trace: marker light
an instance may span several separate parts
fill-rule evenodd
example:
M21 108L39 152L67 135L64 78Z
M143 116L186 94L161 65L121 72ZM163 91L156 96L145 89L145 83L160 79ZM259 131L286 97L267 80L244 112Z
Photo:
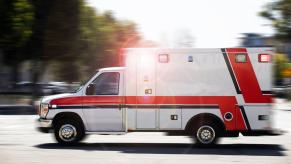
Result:
M235 59L236 62L241 63L245 63L247 60L246 54L236 54Z
M259 54L258 58L259 62L270 62L271 60L271 55L267 54Z
M193 62L193 56L188 56L188 62Z
M39 113L40 117L45 118L49 110L49 104L42 104L44 103L40 104L40 112Z
M167 54L160 54L159 57L159 62L162 63L168 63L169 61L169 55Z

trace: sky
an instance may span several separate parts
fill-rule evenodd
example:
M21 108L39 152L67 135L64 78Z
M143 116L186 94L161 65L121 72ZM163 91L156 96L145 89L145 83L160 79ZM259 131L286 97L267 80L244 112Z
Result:
M112 11L115 17L122 20L130 20L136 23L140 32L144 39L153 41L165 47L172 47L179 46L179 43L186 37L191 37L191 46L198 48L234 47L239 45L242 33L259 33L265 35L272 35L274 32L270 25L270 22L259 16L258 13L269 0L87 0L89 5L95 7L98 12L103 12L108 10Z

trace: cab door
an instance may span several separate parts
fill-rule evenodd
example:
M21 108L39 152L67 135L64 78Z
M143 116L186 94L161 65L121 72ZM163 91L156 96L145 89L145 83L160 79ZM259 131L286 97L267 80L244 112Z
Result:
M124 107L123 94L123 71L115 71L113 72L100 72L89 84L86 89L85 97L84 95L83 100L83 112L86 120L87 126L87 131L98 132L120 132L125 130L124 121L124 110L123 105Z

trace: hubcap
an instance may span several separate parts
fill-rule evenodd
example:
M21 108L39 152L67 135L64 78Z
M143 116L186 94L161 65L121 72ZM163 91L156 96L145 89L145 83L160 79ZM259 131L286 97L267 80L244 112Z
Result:
M69 124L64 124L66 125L62 125L59 131L59 137L64 141L68 142L74 140L77 134L76 128L73 125Z
M210 126L205 125L203 126L202 126L198 129L197 134L197 138L200 142L204 144L208 144L212 142L215 138L215 133L214 129Z

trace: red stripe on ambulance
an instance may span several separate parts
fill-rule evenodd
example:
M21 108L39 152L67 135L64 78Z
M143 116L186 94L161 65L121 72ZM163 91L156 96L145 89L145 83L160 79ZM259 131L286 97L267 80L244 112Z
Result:
M256 76L252 65L249 57L247 54L247 50L244 48L227 48L226 51L228 56L237 81L242 93L244 99L246 103L271 103L272 101L271 96L269 95L263 95L261 90ZM246 54L247 60L247 61L242 63L236 62L236 54L237 54L240 53Z
M218 105L222 116L227 112L231 112L238 117L231 121L224 121L227 130L245 130L247 129L244 122L241 114L238 107L236 106L237 102L235 96L79 96L77 97L71 97L55 99L50 102L50 104L59 105L83 105L106 104L120 104L125 103L125 104L148 105L163 105L177 105L181 104L192 105L208 105L206 104L214 105Z

